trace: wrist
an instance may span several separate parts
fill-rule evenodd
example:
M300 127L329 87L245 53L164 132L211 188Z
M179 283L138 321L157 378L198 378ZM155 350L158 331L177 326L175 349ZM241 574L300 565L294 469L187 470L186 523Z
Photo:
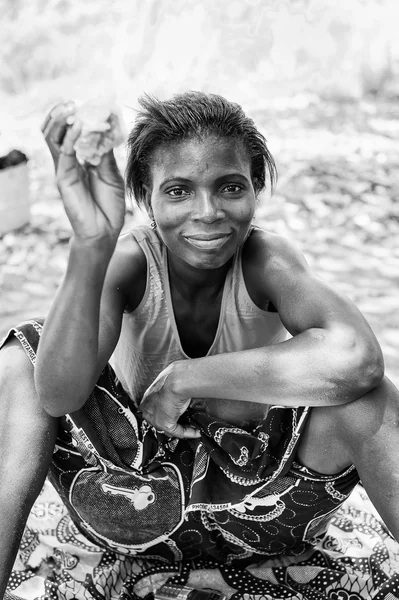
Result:
M172 395L183 402L192 397L192 389L189 383L189 363L192 361L186 360L174 361L170 366L170 372L167 378L167 385L168 389Z
M70 240L70 250L75 252L84 253L94 258L97 257L100 259L107 257L111 258L117 243L119 236L106 236L98 238L85 239L73 234Z
M72 236L70 243L70 248L67 272L66 274L68 278L75 275L79 277L81 281L92 281L94 280L103 281L110 261L113 253L114 248L109 247L105 244L100 244L86 243Z

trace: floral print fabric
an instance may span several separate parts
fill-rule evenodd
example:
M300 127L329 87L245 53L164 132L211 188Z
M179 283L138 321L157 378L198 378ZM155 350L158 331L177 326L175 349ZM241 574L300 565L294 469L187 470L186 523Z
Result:
M295 449L308 415L307 409L272 407L263 423L250 432L230 425L198 410L189 411L186 417L200 427L201 440L171 440L145 422L117 380L111 368L107 366L82 410L62 418L48 478L55 489L47 482L30 515L15 568L9 584L9 596L28 600L83 599L108 599L125 600L153 593L166 579L199 587L214 587L235 598L341 599L370 598L389 600L398 597L399 547L375 513L361 488L350 496L359 479L353 466L336 475L320 475L295 462ZM41 320L32 320L12 330L33 363L42 327Z

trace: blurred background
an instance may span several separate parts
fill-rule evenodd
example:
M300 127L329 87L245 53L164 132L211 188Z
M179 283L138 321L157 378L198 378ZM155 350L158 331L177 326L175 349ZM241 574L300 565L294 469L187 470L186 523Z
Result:
M46 314L64 271L70 230L55 184L51 160L39 130L46 112L59 100L72 99L81 102L97 96L109 96L121 106L128 129L134 121L138 98L144 91L166 98L177 92L194 89L218 93L240 103L265 134L278 165L280 177L275 195L265 194L258 208L258 224L295 240L319 275L353 300L368 318L383 348L388 374L399 386L399 49L398 0L115 0L0 0L0 153L3 157L16 148L29 159L15 166L0 158L0 336L16 321ZM146 217L134 208L127 219L143 221ZM122 170L125 160L123 147L116 153Z

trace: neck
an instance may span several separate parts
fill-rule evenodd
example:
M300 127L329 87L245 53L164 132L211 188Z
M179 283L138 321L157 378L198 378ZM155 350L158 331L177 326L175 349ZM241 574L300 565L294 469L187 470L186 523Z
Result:
M188 265L177 259L166 249L168 260L168 266L169 280L174 289L178 290L181 295L188 299L197 298L199 294L209 297L217 296L223 288L227 273L231 265L233 259L230 259L226 264L219 268L215 269L197 269Z

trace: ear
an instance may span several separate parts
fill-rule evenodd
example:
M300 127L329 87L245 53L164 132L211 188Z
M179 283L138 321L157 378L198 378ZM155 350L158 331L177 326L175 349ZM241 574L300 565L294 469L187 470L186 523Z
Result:
M143 184L143 203L145 207L147 213L150 219L153 219L153 213L151 205L151 188L147 184Z

